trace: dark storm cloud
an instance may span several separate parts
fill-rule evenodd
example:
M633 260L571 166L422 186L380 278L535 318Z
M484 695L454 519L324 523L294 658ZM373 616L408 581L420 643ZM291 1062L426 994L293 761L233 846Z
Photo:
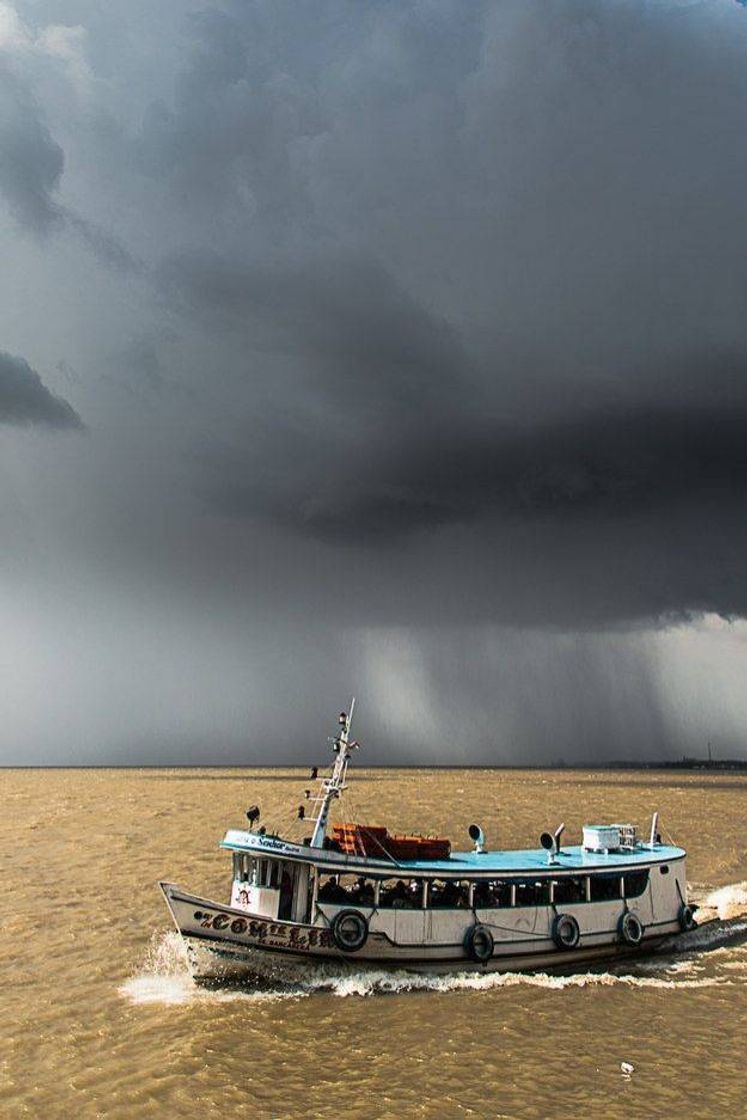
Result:
M475 416L472 425L457 432L451 422L419 438L415 422L410 436L398 447L382 445L380 456L351 462L342 473L330 456L320 477L308 479L305 492L298 478L295 508L278 502L277 518L319 536L386 543L395 537L451 524L477 522L489 517L585 520L626 519L685 501L695 508L707 497L734 517L747 514L747 409L679 409L675 407L598 412L567 422L521 431L501 425L491 426ZM237 484L225 493L225 507L236 512L242 509L242 488ZM256 512L251 491L245 493L245 513Z
M64 168L64 153L59 144L52 138L41 111L26 84L15 74L6 60L0 54L0 191L20 225L35 233L44 234L63 223L54 197Z
M212 340L211 363L233 405L218 442L200 447L198 489L213 510L290 526L302 537L396 549L427 531L433 549L428 564L448 583L450 526L472 535L474 552L493 571L493 538L534 526L541 536L544 573L530 561L532 595L518 594L512 577L511 603L547 603L548 619L579 615L622 618L712 606L729 613L742 608L732 577L744 511L747 396L747 232L743 221L747 159L740 139L747 96L747 25L721 6L510 4L363 6L340 28L336 4L306 7L224 5L199 17L194 51L176 80L174 100L147 113L138 149L142 167L215 231L215 245L167 254L157 276L161 292ZM612 542L627 558L606 595L586 594L571 573ZM652 566L651 520L662 514L674 518L692 569L653 528L657 565L673 567L665 607L659 586L646 598L643 573ZM721 542L705 596L697 544L704 515ZM502 618L507 608L499 587L478 608ZM568 591L562 610L543 591L561 581Z
M86 731L92 758L108 743L195 731L195 739L279 743L280 708L297 743L306 709L322 722L328 695L361 686L392 718L380 741L431 749L436 713L452 744L471 726L490 759L496 725L505 728L501 757L573 755L578 743L672 745L715 722L729 743L744 742L743 631L698 614L746 615L747 149L747 18L729 0L505 0L495 3L436 0L169 0L101 6L17 0L19 19L0 19L3 55L0 192L22 228L1 228L0 302L6 346L46 369L76 370L75 400L92 427L87 441L27 440L5 430L2 514L21 581L33 558L52 610L40 609L26 657L13 658L15 712L28 719L25 741L58 743L59 725L23 699L38 694L48 648L71 744ZM652 630L676 617L684 634L658 644ZM65 656L70 633L81 634L79 659ZM720 667L698 693L704 660ZM20 598L16 631L29 633ZM77 581L61 596L54 580Z
M253 266L212 255L175 255L159 271L163 289L186 301L187 306L219 329L234 328L262 349L289 353L297 362L297 384L306 378L313 384L318 397L339 412L353 407L355 417L362 420L361 409L373 405L398 415L406 408L428 409L431 403L444 399L452 406L466 360L457 335L442 318L427 311L405 292L381 263L362 254L340 253L298 261L268 261Z
M23 358L0 351L0 423L15 425L39 425L59 429L83 429L83 422L69 403L49 390L38 375Z

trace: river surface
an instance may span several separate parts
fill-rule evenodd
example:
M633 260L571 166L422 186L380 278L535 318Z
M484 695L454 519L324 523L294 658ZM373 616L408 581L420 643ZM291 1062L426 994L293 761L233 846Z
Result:
M448 770L355 770L340 817L402 830L450 835L455 848L469 847L465 829L473 819L484 826L489 847L532 845L540 832L565 820L567 842L577 842L583 822L630 820L645 828L654 809L661 812L664 835L687 848L689 889L713 921L647 961L565 977L504 975L407 978L397 974L313 974L293 991L207 991L194 986L156 883L162 877L219 900L229 898L230 857L216 846L227 827L242 827L245 807L257 801L267 822L291 833L308 775L302 770L12 770L0 771L3 902L0 920L0 1116L44 1118L297 1118L391 1120L458 1118L588 1118L742 1117L747 1108L747 777L720 773Z

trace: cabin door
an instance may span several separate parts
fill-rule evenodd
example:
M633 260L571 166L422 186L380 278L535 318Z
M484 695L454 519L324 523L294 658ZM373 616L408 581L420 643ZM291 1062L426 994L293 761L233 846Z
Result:
M279 898L278 919L287 921L292 920L294 893L295 866L284 862L279 868L280 876L279 888L280 890Z
M294 871L294 884L292 921L304 923L308 920L309 894L310 869L308 865L293 865Z

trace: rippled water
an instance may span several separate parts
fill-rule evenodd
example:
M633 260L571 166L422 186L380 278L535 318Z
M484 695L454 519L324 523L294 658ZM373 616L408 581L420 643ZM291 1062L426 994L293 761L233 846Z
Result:
M161 877L216 898L228 897L230 859L216 847L226 827L242 825L244 807L258 800L266 822L291 827L307 776L301 770L1 771L4 902L0 924L0 1116L5 1117L191 1117L320 1118L565 1117L653 1118L678 1115L684 1107L697 1117L743 1116L747 1110L747 923L746 780L742 775L637 772L357 771L342 815L398 829L448 834L458 847L467 846L466 824L478 819L493 847L531 844L541 830L565 820L571 839L585 821L631 819L643 826L658 807L667 833L688 849L691 890L714 922L675 941L650 960L573 976L516 975L413 977L319 967L290 989L209 991L194 986L156 884Z

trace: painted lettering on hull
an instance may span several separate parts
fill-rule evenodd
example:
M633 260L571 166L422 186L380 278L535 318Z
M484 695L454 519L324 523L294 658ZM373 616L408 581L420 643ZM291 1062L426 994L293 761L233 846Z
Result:
M311 928L301 928L278 923L240 917L234 917L224 912L212 913L198 910L193 913L194 920L198 922L201 929L212 930L221 933L232 933L239 936L245 935L255 940L258 944L304 951L317 947L328 948L334 946L330 930Z

